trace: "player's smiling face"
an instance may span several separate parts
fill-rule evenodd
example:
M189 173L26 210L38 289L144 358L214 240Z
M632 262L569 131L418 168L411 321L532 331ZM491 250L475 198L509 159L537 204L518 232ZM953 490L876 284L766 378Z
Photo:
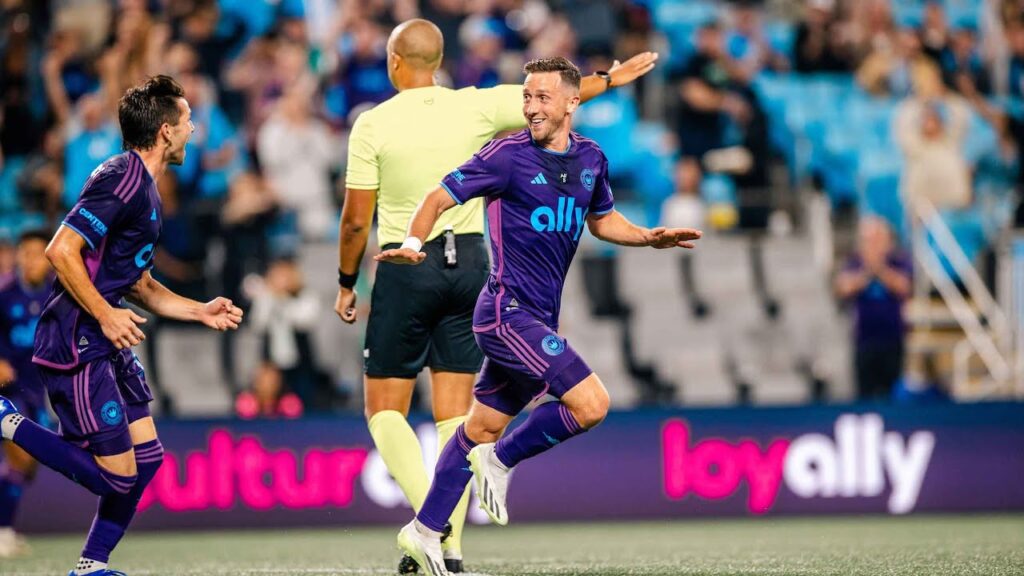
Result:
M534 141L542 146L554 140L557 135L568 131L572 115L579 103L578 91L564 84L558 72L533 72L526 77L523 90L523 113Z

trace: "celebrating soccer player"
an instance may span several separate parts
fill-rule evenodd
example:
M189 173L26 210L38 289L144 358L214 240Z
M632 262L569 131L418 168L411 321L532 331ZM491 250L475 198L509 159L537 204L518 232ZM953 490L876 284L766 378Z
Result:
M99 506L80 559L69 575L125 576L107 568L107 560L132 520L143 491L163 461L163 452L148 405L152 398L142 367L130 348L145 338L139 326L146 320L122 304L124 297L160 316L201 323L216 330L237 329L243 312L223 297L204 304L176 295L150 276L154 248L161 230L161 203L155 183L170 164L181 165L193 127L183 89L170 77L158 76L125 92L118 105L124 152L109 159L94 171L45 252L58 278L38 320L33 359L60 422L61 436L25 418L9 400L0 396L0 433L39 461L99 495Z
M418 264L424 261L423 242L442 213L473 198L486 198L493 262L490 276L475 305L473 329L485 359L468 420L461 424L439 458L431 488L415 519L402 529L398 538L399 546L435 576L447 574L440 545L440 533L472 475L484 510L498 525L508 523L505 500L510 470L521 462L601 423L607 412L610 400L603 384L557 330L560 301L565 277L585 225L599 239L626 246L678 247L691 248L701 232L692 229L639 228L614 210L606 158L596 143L569 131L572 116L580 102L580 71L564 57L531 61L524 67L527 75L522 91L522 111L529 129L486 145L466 163L448 175L417 207L402 246L383 251L375 259L396 264ZM502 437L507 424L534 399L547 393L559 399L536 407L524 424Z
M484 359L471 333L474 302L488 275L482 204L478 199L449 212L423 234L426 264L413 272L385 263L378 266L366 336L365 359L365 413L377 450L413 508L418 511L430 485L418 439L406 420L417 375L425 365L430 367L433 411L441 450L465 419L472 399L473 380ZM520 85L504 85L489 89L452 90L435 84L434 76L442 61L443 38L439 29L427 20L413 19L396 27L388 42L388 73L399 94L358 117L350 137L345 200L339 234L339 289L335 310L347 324L356 320L354 287L376 206L378 210L378 241L385 248L400 246L414 208L445 174L465 161L497 132L523 128ZM611 87L627 84L653 69L658 54L646 52L582 80L581 100L591 99ZM461 534L467 508L464 499L451 516L452 533L444 545L445 562L451 572L462 572ZM417 567L404 557L399 572L413 572Z
M51 268L45 256L45 249L50 237L46 231L32 230L21 234L17 244L15 273L6 283L0 286L0 392L18 403L23 414L39 423L46 423L49 419L43 395L45 391L31 360L36 326L52 284ZM0 464L0 558L10 558L27 552L28 548L23 539L14 532L13 525L24 486L34 478L37 466L35 460L23 450L10 442L2 442L5 461Z

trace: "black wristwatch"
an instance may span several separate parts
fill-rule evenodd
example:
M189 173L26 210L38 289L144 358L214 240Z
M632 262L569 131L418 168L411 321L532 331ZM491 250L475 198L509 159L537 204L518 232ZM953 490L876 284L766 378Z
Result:
M594 75L606 81L606 89L610 89L612 86L612 79L608 71L599 70L594 72Z

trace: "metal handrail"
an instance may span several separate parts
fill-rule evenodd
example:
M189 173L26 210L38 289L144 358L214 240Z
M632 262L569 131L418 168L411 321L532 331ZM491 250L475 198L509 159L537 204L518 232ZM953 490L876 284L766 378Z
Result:
M981 396L991 392L992 388L1009 384L1013 379L1013 360L1010 352L1012 331L1007 317L990 292L932 203L925 198L918 198L911 202L914 220L914 255L919 267L937 289L967 337L961 344L968 343L979 356L994 381L995 387L986 386ZM927 241L930 233L936 248L951 264L996 336L988 331L955 284L934 250L930 249ZM968 394L966 364L968 355L962 346L958 344L955 364L953 389L960 394ZM1006 348L1001 350L1000 343Z

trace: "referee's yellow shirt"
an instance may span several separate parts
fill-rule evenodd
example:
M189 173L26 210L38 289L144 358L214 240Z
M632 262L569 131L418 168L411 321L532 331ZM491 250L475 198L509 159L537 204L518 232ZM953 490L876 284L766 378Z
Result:
M468 88L457 90L436 86L406 90L360 115L353 126L349 141L346 186L353 189L377 190L378 240L380 245L403 242L410 219L416 207L426 194L437 187L444 176L465 162L498 132L523 128L526 124L522 111L522 87L518 85L503 85L487 89ZM449 225L457 234L482 233L484 228L482 199L474 199L443 214L426 240L436 237Z

